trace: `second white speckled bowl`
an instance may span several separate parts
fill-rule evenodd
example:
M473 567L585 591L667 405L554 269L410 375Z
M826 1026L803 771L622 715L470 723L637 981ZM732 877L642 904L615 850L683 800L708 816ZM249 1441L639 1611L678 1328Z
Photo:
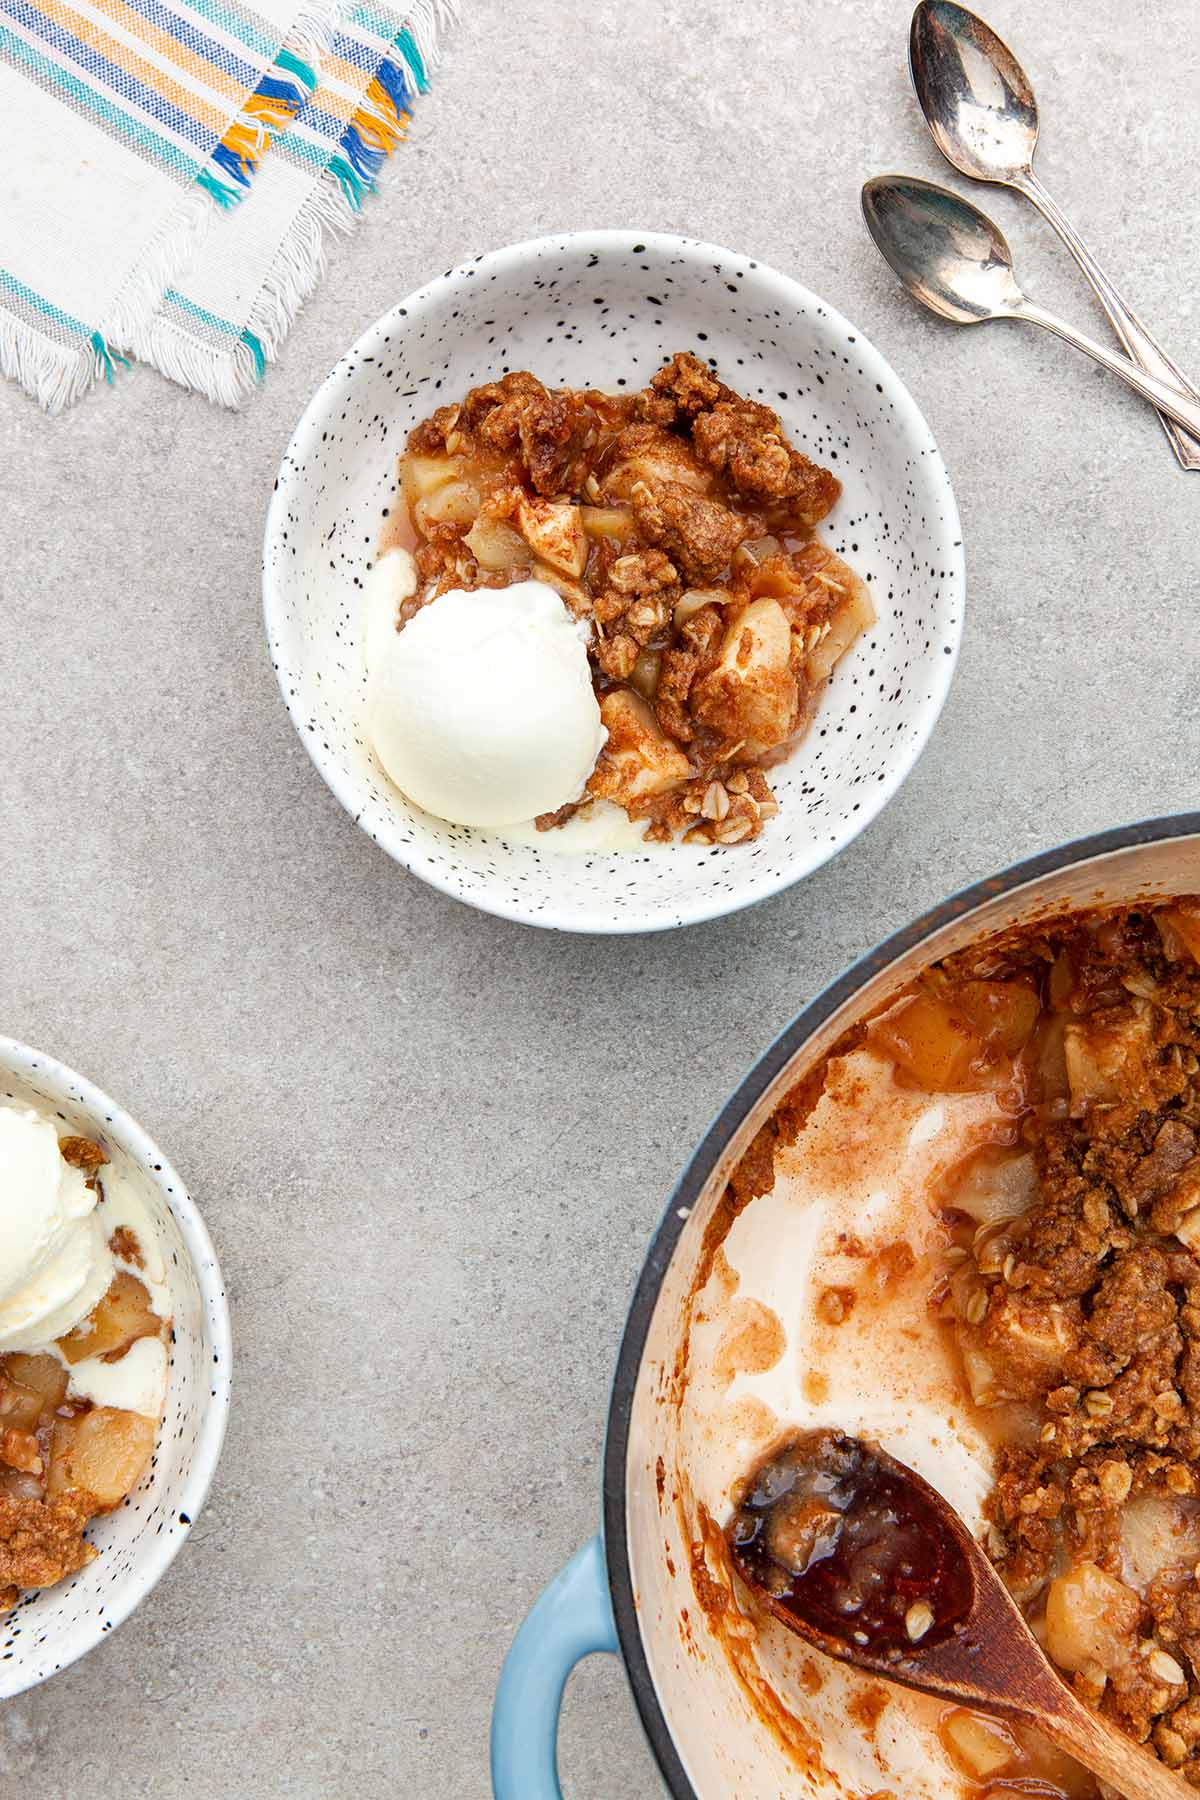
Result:
M201 1217L173 1169L137 1124L99 1089L52 1058L11 1039L0 1037L0 1104L32 1107L54 1120L62 1135L78 1133L102 1144L113 1167L142 1200L152 1222L167 1270L173 1325L166 1409L149 1470L133 1493L114 1512L96 1520L87 1533L100 1555L82 1571L57 1585L22 1597L14 1611L0 1621L0 1702L62 1670L103 1640L128 1616L160 1578L184 1542L204 1502L223 1444L230 1390L231 1352L228 1310L217 1259Z
M817 868L855 837L896 791L927 741L948 691L962 628L964 568L957 509L947 473L929 429L903 384L857 329L800 284L758 262L702 242L632 231L571 233L504 248L448 272L386 314L339 362L311 400L284 458L267 518L262 585L268 640L285 702L311 758L355 821L400 863L436 887L485 910L536 925L591 932L651 931L711 918L773 894ZM730 386L777 409L797 446L838 473L844 494L819 534L869 581L880 618L836 669L812 729L772 777L781 810L753 844L723 849L681 847L582 855L443 823L411 807L384 775L366 742L362 588L386 506L399 504L395 461L410 428L437 406L510 369L529 368L548 384L635 389L680 348L709 359Z

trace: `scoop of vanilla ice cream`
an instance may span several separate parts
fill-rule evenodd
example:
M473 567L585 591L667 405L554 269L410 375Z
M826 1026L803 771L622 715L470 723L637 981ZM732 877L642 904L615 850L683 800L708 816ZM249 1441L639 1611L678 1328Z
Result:
M524 821L580 798L606 737L590 678L583 628L572 618L559 595L544 583L526 580L501 589L447 591L419 611L393 639L369 673L367 723L372 744L389 776L410 799L432 814L466 826L495 827Z
M33 1111L0 1108L0 1352L39 1350L74 1328L94 1307L110 1285L115 1265L95 1210L98 1194L87 1187L84 1172L63 1161L54 1124Z
M366 667L369 672L380 665L397 634L400 606L416 593L419 584L414 557L402 547L393 546L374 560L363 581L365 620L363 635Z

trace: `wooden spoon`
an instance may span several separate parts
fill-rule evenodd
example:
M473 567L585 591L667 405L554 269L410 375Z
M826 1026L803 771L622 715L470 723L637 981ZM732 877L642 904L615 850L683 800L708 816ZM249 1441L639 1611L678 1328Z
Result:
M821 1651L876 1676L963 1705L1032 1725L1129 1800L1183 1800L1196 1790L1077 1699L1050 1664L990 1561L950 1504L916 1473L874 1445L833 1432L803 1435L770 1457L753 1476L726 1533L735 1568L764 1608Z

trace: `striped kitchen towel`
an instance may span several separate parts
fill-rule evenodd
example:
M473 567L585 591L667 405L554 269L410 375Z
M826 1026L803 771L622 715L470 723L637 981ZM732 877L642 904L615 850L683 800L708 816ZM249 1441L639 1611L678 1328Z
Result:
M423 89L454 0L400 0L379 6L341 0L0 0L0 367L55 413L133 354L214 400L233 405L251 390L321 271L327 232L348 227L405 130L413 97Z

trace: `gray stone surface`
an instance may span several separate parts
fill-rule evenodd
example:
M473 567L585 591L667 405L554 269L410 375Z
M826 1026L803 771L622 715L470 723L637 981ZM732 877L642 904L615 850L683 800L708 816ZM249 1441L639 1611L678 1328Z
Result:
M139 370L52 424L14 390L0 392L3 703L0 1020L107 1086L167 1147L205 1210L233 1291L237 1356L232 1428L211 1503L176 1566L134 1618L82 1664L0 1711L0 1791L30 1799L270 1795L480 1800L493 1679L517 1621L551 1574L595 1525L606 1384L631 1286L667 1186L710 1114L777 1027L856 953L952 888L1065 836L1197 803L1196 525L1200 478L1179 474L1149 410L1066 348L1006 325L959 333L917 313L871 250L857 214L860 180L890 166L942 177L909 95L903 57L909 0L653 3L467 0L465 21L369 226L342 245L259 396L239 416L222 413ZM632 224L698 233L766 258L832 299L886 352L928 414L956 481L969 555L969 619L958 679L934 742L898 799L837 864L753 913L658 939L577 941L474 914L403 875L356 829L318 779L285 717L264 650L256 585L264 499L294 420L324 370L373 317L459 255L554 228ZM990 16L1028 59L1047 113L1042 171L1183 365L1200 370L1193 254L1173 255L1176 208L1195 217L1200 57L1191 0L1154 8L989 0ZM563 1727L563 1772L577 1800L640 1800L659 1791L619 1669L593 1662L571 1682ZM1010 233L1033 292L1094 331L1104 323L1048 231L1013 196L983 196Z

